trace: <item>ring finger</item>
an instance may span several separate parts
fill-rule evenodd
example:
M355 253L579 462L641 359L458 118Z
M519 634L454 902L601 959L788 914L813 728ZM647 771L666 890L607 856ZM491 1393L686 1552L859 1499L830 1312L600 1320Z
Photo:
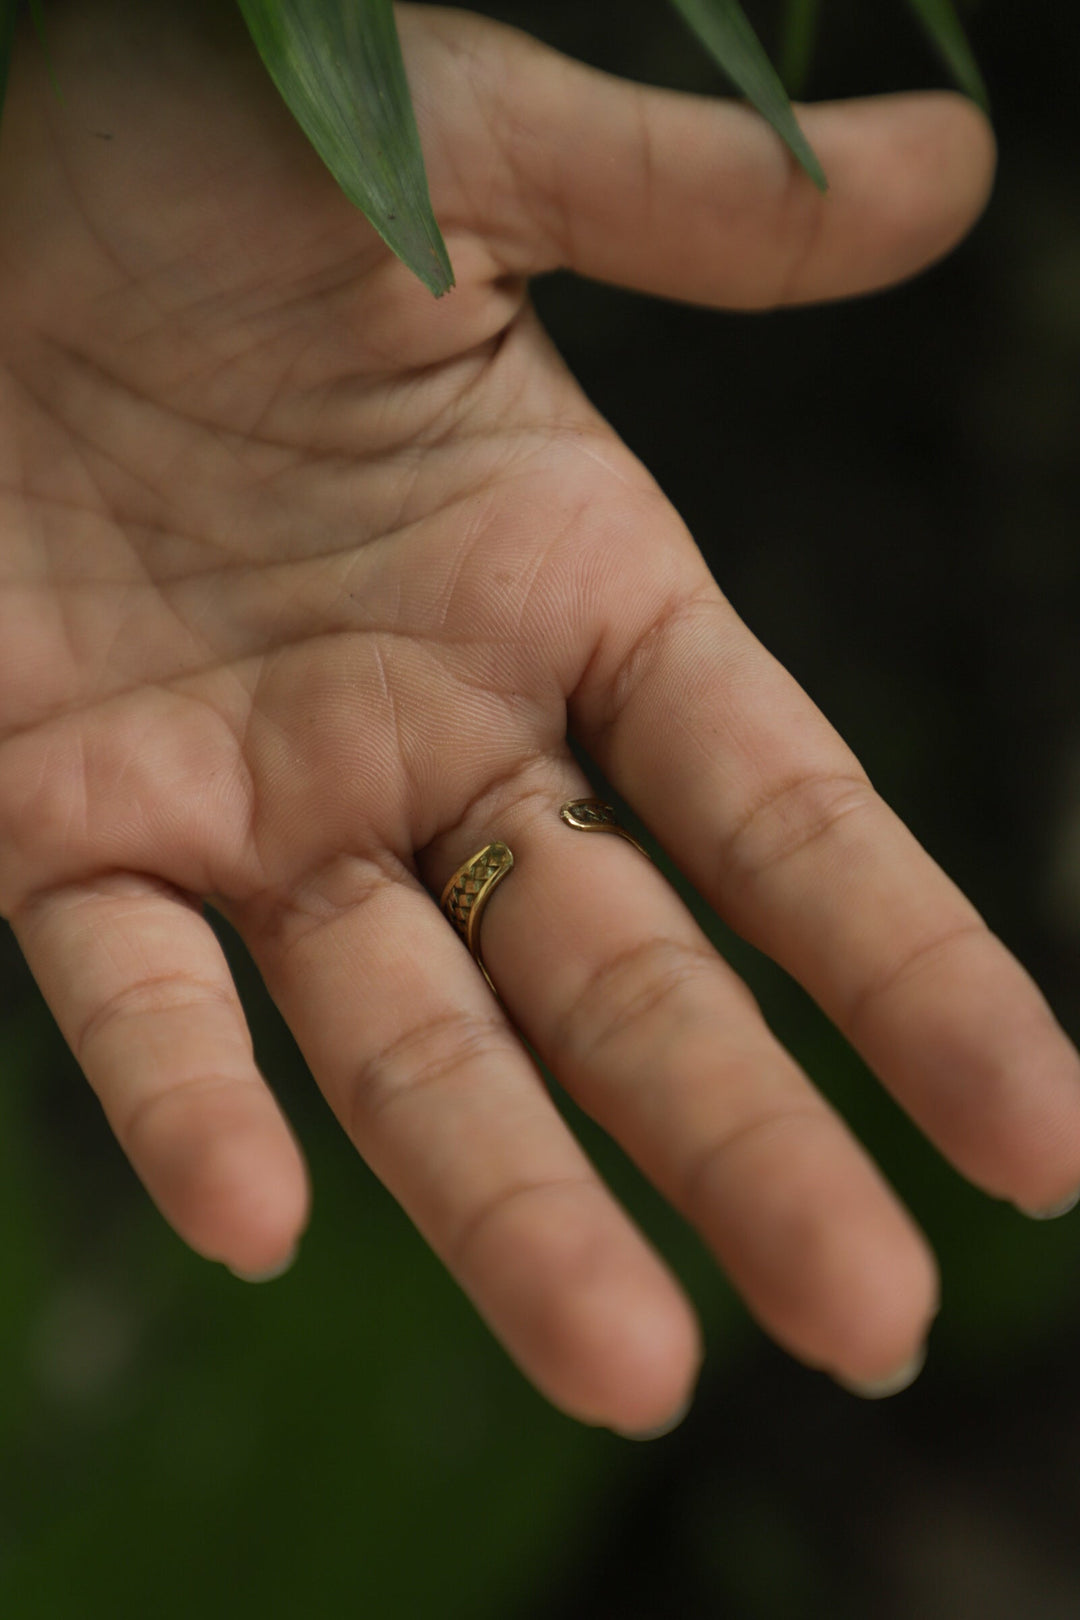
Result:
M697 1226L762 1324L793 1353L850 1383L875 1389L893 1386L916 1364L937 1297L936 1270L924 1240L860 1145L768 1029L748 991L707 940L659 872L621 837L572 829L559 819L560 802L589 793L577 769L568 760L558 778L511 800L506 794L471 811L469 821L425 852L425 873L434 889L493 836L512 847L516 864L485 912L482 926L485 963L515 1024L576 1101L616 1138L671 1201Z

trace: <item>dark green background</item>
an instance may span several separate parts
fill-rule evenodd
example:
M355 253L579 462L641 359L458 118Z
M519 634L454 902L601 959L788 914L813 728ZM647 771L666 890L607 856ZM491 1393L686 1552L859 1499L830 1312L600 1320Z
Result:
M277 1284L250 1288L188 1253L147 1205L5 935L0 943L0 1615L16 1620L368 1615L380 1620L626 1620L886 1619L1073 1620L1080 1611L1080 1217L1039 1227L969 1189L920 1140L798 990L745 948L726 941L777 1029L872 1146L940 1251L945 1298L923 1380L898 1401L867 1406L789 1362L751 1326L696 1241L595 1132L581 1125L590 1149L684 1278L706 1322L710 1356L695 1412L673 1437L644 1448L569 1423L531 1392L333 1124L248 967L238 959L262 1063L298 1127L313 1168L316 1213L296 1269ZM537 302L588 390L682 509L736 607L838 725L881 789L1039 979L1068 1030L1080 1037L1080 563L1080 157L1074 124L1080 19L1058 0L996 3L968 13L994 102L1003 159L996 197L985 223L947 265L897 293L825 310L746 318L673 307L556 277L536 288ZM711 92L719 81L663 3L495 0L484 7L612 70ZM941 76L900 0L824 0L826 27L813 95L933 85Z

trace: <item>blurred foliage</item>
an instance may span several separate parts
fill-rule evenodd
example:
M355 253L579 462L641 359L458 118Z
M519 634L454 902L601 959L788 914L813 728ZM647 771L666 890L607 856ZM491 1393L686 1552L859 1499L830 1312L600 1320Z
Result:
M956 84L985 111L989 111L989 98L986 85L952 0L908 0L909 5Z
M268 70L297 119L350 199L359 206L386 242L433 293L440 296L454 284L448 254L431 209L420 146L390 0L238 0ZM668 0L727 78L773 127L814 184L824 192L827 179L794 114L785 85L738 0ZM952 0L907 0L956 83L985 108L986 89ZM787 0L782 43L783 59L801 84L807 77L819 19L818 0Z
M286 103L349 199L360 208L387 244L437 297L455 284L448 253L431 206L423 158L391 0L237 0L262 60ZM820 0L785 0L779 73L738 0L668 0L724 74L773 127L814 184L826 191L827 179L797 120L788 97L808 76L820 19ZM952 0L907 0L957 84L985 108L986 89ZM0 0L0 116L20 1ZM47 51L43 0L27 0L27 9Z

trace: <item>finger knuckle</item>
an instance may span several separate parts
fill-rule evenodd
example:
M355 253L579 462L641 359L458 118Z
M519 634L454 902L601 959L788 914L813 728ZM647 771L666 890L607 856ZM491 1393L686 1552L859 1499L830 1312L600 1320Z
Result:
M592 746L597 749L615 729L645 687L660 657L681 633L692 636L703 623L707 629L730 610L713 581L688 589L682 580L677 581L627 645L619 646L613 661L606 667L602 656L595 657L576 695L576 705L587 723Z
M929 936L904 946L897 957L878 973L859 985L846 1012L844 1026L850 1033L864 1029L884 1003L897 1000L908 986L928 973L940 973L943 959L953 957L965 949L980 950L993 943L985 924L975 915L950 925L940 926Z
M716 1186L729 1178L734 1161L741 1156L753 1159L759 1155L769 1160L778 1152L791 1158L791 1144L807 1140L826 1123L822 1106L808 1097L801 1101L794 1099L759 1110L747 1118L734 1118L690 1159L684 1173L681 1194L682 1207L691 1218L707 1225ZM812 1227L803 1226L803 1236L812 1241ZM813 1209L812 1199L805 1207Z
M72 1050L80 1064L93 1063L96 1049L106 1037L145 1018L177 1013L197 1015L209 1008L234 1008L234 997L230 988L219 983L164 974L123 986L89 1012L72 1038Z
M413 1102L432 1087L463 1085L494 1056L506 1056L507 1034L499 1020L453 1008L424 1018L365 1059L352 1076L349 1110L350 1136L360 1142L382 1115L403 1102Z
M813 771L775 783L750 805L726 838L721 854L728 882L733 889L751 886L797 855L813 847L822 847L842 829L853 832L855 824L870 821L882 804L866 776L851 771L833 772Z
M510 1233L511 1241L519 1239L522 1226L532 1221L532 1235L542 1234L548 1245L554 1247L558 1242L560 1232L570 1226L580 1231L582 1201L595 1195L595 1188L589 1180L579 1174L560 1178L527 1179L504 1186L464 1217L458 1229L447 1245L446 1260L457 1273L468 1273L481 1250L497 1241L499 1232L516 1219L517 1229ZM560 1203L575 1211L576 1219L562 1224L552 1219L553 1209Z
M115 1111L110 1119L118 1142L134 1162L153 1162L160 1149L193 1165L204 1166L209 1152L220 1151L225 1135L222 1122L240 1105L250 1106L253 1078L230 1073L212 1074L197 1072L172 1076L166 1084L132 1096L125 1111ZM176 1153L181 1143L186 1150L182 1155Z
M636 1040L645 1040L654 1031L682 1021L688 1002L698 999L703 981L715 973L716 963L712 949L670 939L650 938L610 957L590 973L556 1023L555 1048L580 1064L591 1065L620 1037L630 1032Z

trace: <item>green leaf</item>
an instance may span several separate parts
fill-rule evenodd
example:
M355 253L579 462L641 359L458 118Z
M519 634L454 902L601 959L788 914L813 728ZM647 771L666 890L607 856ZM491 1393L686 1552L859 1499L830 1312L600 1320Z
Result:
M0 113L3 108L11 59L19 0L0 0Z
M802 95L808 80L816 44L820 20L821 0L787 0L782 26L779 73L789 95L798 97Z
M239 5L263 61L299 123L347 195L360 208L391 249L437 297L455 284L448 254L432 210L420 143L390 0L239 0Z
M827 182L821 166L797 122L786 90L741 7L733 0L670 0L729 78L779 134L802 167L821 191L827 190Z
M989 113L989 97L986 85L951 0L908 0L909 5L922 25L938 53L952 74L958 86L978 104L985 112Z

